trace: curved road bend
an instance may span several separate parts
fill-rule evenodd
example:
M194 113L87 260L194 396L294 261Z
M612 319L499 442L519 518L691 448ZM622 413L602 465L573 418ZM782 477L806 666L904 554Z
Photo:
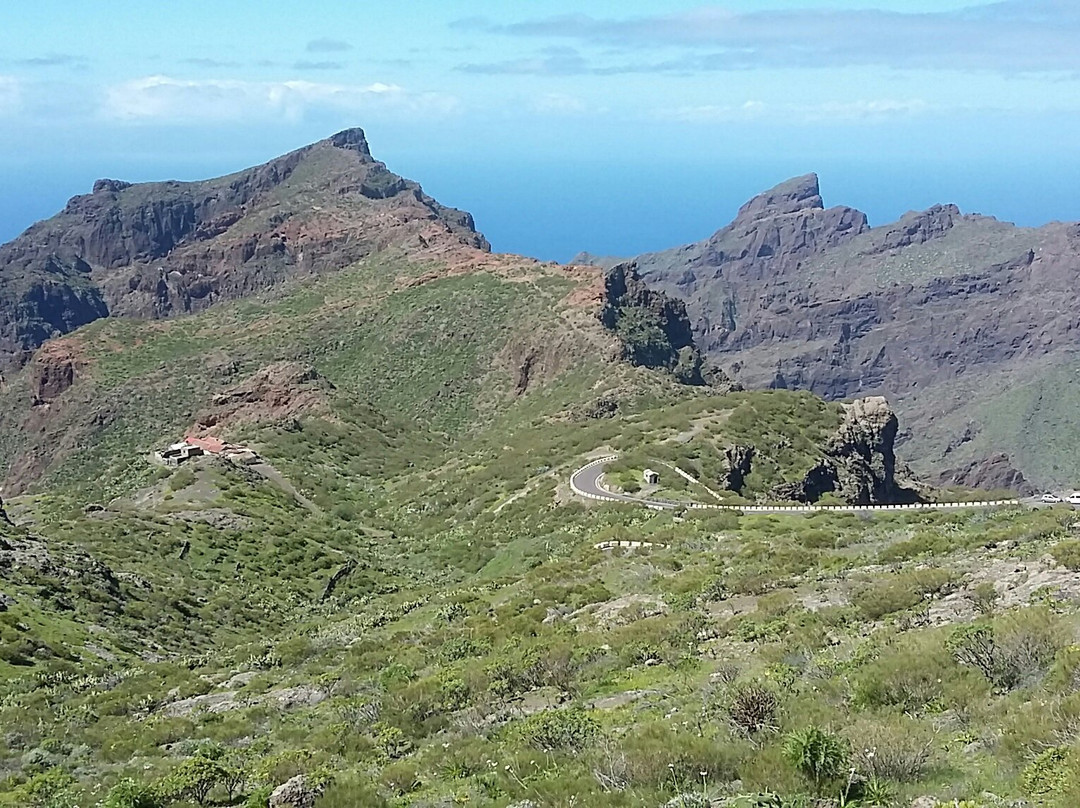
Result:
M807 505L795 506L741 506L666 500L639 497L606 489L601 483L607 464L615 460L616 456L606 456L592 461L574 472L570 478L570 487L575 494L589 499L636 504L656 510L689 507L699 509L724 510L763 513L780 513L830 511L849 512L905 510L934 510L968 508L985 508L1021 505L1021 500L1002 500L967 502L922 503L911 505L856 505L834 506Z

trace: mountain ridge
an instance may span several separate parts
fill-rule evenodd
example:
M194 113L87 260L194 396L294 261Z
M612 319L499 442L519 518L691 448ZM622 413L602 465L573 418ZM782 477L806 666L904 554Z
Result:
M1080 466L1065 454L1012 435L991 412L997 394L1017 385L1042 385L1041 366L1075 362L1074 344L1080 317L1069 305L1080 270L1080 224L1051 223L1039 228L1022 228L945 204L907 213L895 222L871 228L864 213L843 206L824 208L816 175L808 174L780 184L745 203L731 223L699 242L635 257L645 283L685 301L701 351L747 388L795 387L836 400L865 395L886 395L907 423L905 451L924 474L946 459L947 449L972 421L980 437L955 448L947 463L976 464L1006 451L1023 475L1040 485L1064 484L1080 473ZM580 254L574 260L609 267L615 260ZM1030 413L1040 423L1057 417L1044 409ZM968 380L994 380L974 391Z
M356 127L231 175L194 182L170 181L134 184L112 179L96 180L91 193L73 197L59 214L34 225L0 249L0 367L20 366L43 341L108 315L158 318L199 310L217 301L248 296L293 277L316 274L345 266L381 249L396 248L415 255L440 255L459 250L491 251L469 213L441 205L423 192L419 184L396 175L372 157L364 131Z

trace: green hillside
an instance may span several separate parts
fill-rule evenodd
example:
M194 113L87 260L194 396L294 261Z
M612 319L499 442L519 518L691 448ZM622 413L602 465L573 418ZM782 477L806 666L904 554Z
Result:
M569 474L597 450L621 452L612 482L632 485L645 465L674 464L716 488L731 446L755 446L755 464L735 502L756 500L812 469L844 418L842 407L795 391L731 392L677 384L672 374L631 366L595 316L595 277L503 258L465 273L384 254L337 274L286 286L272 294L165 321L101 320L59 341L78 361L74 383L46 404L32 404L35 364L6 382L1 450L12 486L0 532L0 806L267 806L270 792L287 782L319 795L314 806L906 806L921 795L991 807L1021 798L1063 808L1075 804L1080 775L1072 731L1077 698L1076 521L1070 509L786 516L665 511L583 502L568 490ZM150 463L150 454L199 425L260 453L255 466L203 457L173 469ZM708 497L665 472L673 496ZM598 550L609 541L643 542L637 550Z

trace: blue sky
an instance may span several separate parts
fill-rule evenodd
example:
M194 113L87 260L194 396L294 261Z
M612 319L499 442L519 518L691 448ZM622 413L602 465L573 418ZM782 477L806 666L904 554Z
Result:
M246 0L182 2L38 0L5 4L0 20L0 239L10 238L104 176L135 180L208 177L256 163L349 126L364 126L377 156L446 203L470 209L496 248L564 260L579 250L627 254L695 240L726 223L744 199L791 175L818 171L827 203L857 205L877 224L941 201L1025 224L1080 219L1080 47L1080 4L1072 0L790 0L539 2L377 2Z

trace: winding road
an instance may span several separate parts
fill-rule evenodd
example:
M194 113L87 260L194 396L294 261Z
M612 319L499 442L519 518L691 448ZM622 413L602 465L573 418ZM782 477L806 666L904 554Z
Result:
M1015 499L1006 499L964 502L937 502L895 505L727 505L667 500L635 496L610 490L603 486L603 477L607 465L617 459L617 455L607 455L593 460L575 471L570 478L569 485L574 494L583 498L600 501L630 503L656 510L670 510L682 508L762 513L805 513L822 511L859 512L907 510L946 510L966 508L990 508L1022 505L1022 501Z

